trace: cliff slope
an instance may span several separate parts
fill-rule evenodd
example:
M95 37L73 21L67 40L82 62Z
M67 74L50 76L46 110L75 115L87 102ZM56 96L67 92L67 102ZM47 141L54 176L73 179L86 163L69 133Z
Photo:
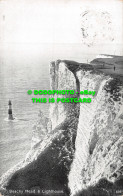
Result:
M51 121L43 116L43 115L40 111L39 118L37 124L33 127L33 131L32 146L30 151L27 155L24 161L20 163L16 166L9 170L6 174L2 176L1 181L1 190L2 194L7 195L12 195L9 190L22 190L22 194L26 195L25 190L34 190L40 191L40 195L46 195L43 190L51 190L58 191L58 196L59 195L69 195L68 179L68 175L70 171L70 166L73 160L75 149L75 141L79 115L79 105L76 103L63 103L55 104L51 103L50 112L51 117ZM51 82L51 89L57 90L61 89L72 89L77 90L77 83L76 79L71 71L66 67L64 63L59 64L59 61L55 62L52 62L50 66ZM50 195L56 195L57 193L51 193L50 191ZM65 97L65 95L59 95L59 97ZM56 95L53 96L56 98Z
M122 136L123 118L122 96L123 90L122 83L119 79L111 77L110 75L106 75L96 70L90 65L77 63L73 61L66 61L68 60L61 61L59 60L50 64L51 90L74 90L78 92L85 90L93 90L97 92L90 103L63 103L59 102L51 103L50 108L50 120L45 118L41 113L39 116L39 120L34 127L33 134L32 148L26 157L25 160L7 172L1 179L1 191L4 195L9 194L9 189L19 189L23 190L27 189L48 190L60 190L63 192L49 195L75 195L80 190L93 186L101 179L105 177L109 181L114 182L122 178L122 158L123 146L122 142L123 140ZM63 97L68 98L71 95L58 95L54 94L52 98ZM82 96L79 92L75 97L89 97L86 95ZM42 193L39 195L48 195L43 193Z
M81 70L76 73L80 82L80 91L84 89L95 90L96 94L91 103L88 104L86 103L80 105L80 113L76 140L75 145L76 149L74 158L69 176L69 183L71 190L72 195L73 195L80 190L96 184L100 179L105 178L110 181L114 182L120 178L122 178L122 170L123 142L122 130L123 124L123 105L122 98L123 88L122 84L120 80L104 74L97 71L89 71Z

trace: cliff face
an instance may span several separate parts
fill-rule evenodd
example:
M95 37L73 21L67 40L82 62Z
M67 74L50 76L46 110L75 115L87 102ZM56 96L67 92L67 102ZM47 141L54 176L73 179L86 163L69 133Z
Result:
M66 63L63 62L59 60L55 62L52 62L50 65L50 73L51 79L50 77L51 90L74 90L75 92L78 90L78 86L77 79L74 74L74 73L71 68L73 66L71 66L68 68ZM64 122L68 121L72 121L74 115L75 116L78 118L79 114L79 105L75 103L66 103L58 102L60 103L55 102L50 104L50 117L52 124L52 129L53 129L58 125ZM58 98L69 98L69 95L65 95L55 94L50 98L55 98L56 101L57 99ZM75 95L71 95L71 97L78 97Z
M50 108L50 120L44 117L42 113L40 113L38 122L33 129L33 134L32 147L25 160L7 172L1 179L1 185L4 195L8 189L32 189L61 190L64 192L60 195L72 195L76 194L79 190L84 189L91 185L95 185L99 179L104 177L113 182L122 176L122 140L123 142L122 133L123 118L122 109L122 96L123 90L121 82L117 79L107 75L107 76L93 69L91 65L81 64L71 61L61 61L51 62L50 68L51 90L74 90L78 92L85 90L93 90L97 92L90 103L51 103ZM62 98L62 97L66 98L71 95L60 95L54 94L53 98L57 99L57 97ZM86 95L81 95L77 94L71 97L76 97L81 96L81 98L86 97Z
M58 84L56 89L61 89L63 86L63 89L73 89L74 85L75 77L77 82L76 86L79 91L87 90L91 90L96 91L96 95L92 99L92 103L84 103L79 105L80 109L79 117L79 121L77 129L77 134L75 142L75 151L74 158L69 175L69 185L72 196L79 190L84 189L91 185L95 185L100 179L105 178L110 181L114 182L122 176L122 155L123 149L122 140L123 142L122 131L123 122L122 113L123 109L122 102L122 97L123 89L122 84L117 78L113 78L109 75L105 75L95 70L90 66L82 64L73 64L75 62L65 61L58 64L59 67L64 64L68 68L74 73L73 77L68 81L63 78L63 80L61 79L63 74L65 70L61 70L60 75L58 75L56 71L57 83L54 79L54 85ZM64 116L63 120L66 118L64 110L64 104L61 104L62 109L58 106L52 105L57 112L51 112L51 117L53 125L54 122L59 124L59 116ZM52 114L57 115L58 119L57 121ZM84 96L80 95L81 98L86 97L84 94ZM67 72L66 75L71 76ZM57 106L60 109L56 110Z
M114 79L109 76L97 73L93 71L82 71L76 72L80 82L80 90L87 89L91 89L96 91L96 95L90 104L85 103L80 105L80 113L76 141L75 147L76 147L75 155L69 176L69 185L71 189L72 194L76 193L79 189L84 189L91 185L95 185L99 179L106 177L110 181L115 182L122 174L122 155L123 149L122 140L123 142L122 131L123 121L122 114L123 110L122 103L122 97L123 89L121 84L118 79Z
M27 155L24 161L20 163L16 166L9 170L6 174L2 176L0 184L1 184L1 190L2 194L6 195L10 195L8 190L23 190L23 195L25 195L25 190L31 190L35 189L40 190L40 195L48 195L41 191L46 190L51 190L58 191L62 192L57 195L69 195L70 191L68 185L68 176L75 151L75 141L78 122L79 114L79 104L75 103L69 103L63 104L51 103L50 110L51 121L43 116L44 115L40 112L37 123L33 128L32 146L30 151ZM66 67L64 63L59 64L58 60L57 62L52 62L50 66L51 80L51 89L59 90L60 89L72 89L77 90L76 79L73 73ZM59 97L65 97L65 95L60 95ZM55 98L58 96L54 95ZM49 195L54 195L54 193L52 194Z

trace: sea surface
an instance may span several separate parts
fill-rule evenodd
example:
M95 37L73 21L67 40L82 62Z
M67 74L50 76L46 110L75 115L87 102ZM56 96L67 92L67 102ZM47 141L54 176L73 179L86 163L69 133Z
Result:
M82 44L41 44L9 43L5 43L0 46L0 176L2 175L9 169L19 162L22 161L29 150L31 145L32 129L37 119L38 113L40 109L47 117L48 115L49 103L33 103L31 99L35 95L28 95L27 92L29 90L35 90L50 89L50 84L49 65L51 61L58 59L63 59L74 60L80 62L87 62L95 58L98 54L102 52L97 45L98 50L95 49L83 48ZM12 101L13 115L15 117L15 121L8 121L8 102L9 98Z

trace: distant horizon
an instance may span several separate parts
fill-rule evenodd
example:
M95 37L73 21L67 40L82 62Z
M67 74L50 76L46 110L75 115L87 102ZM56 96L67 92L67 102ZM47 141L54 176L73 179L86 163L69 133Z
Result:
M89 47L85 46L84 47L82 43L76 44L78 43L60 44L53 44L49 43L45 44L40 43L36 44L11 44L5 43L2 45L0 45L0 65L1 67L3 63L8 65L12 64L16 66L21 65L22 67L24 63L30 64L30 68L33 64L38 63L43 64L48 66L48 64L52 61L59 59L73 60L76 61L86 63L93 60L93 59L97 58L97 56L102 54L108 55L123 56L122 51L119 46L118 44L117 49L117 51L115 47L113 52L110 48L111 48L108 43L104 48L103 46L99 44L98 43L96 47ZM112 44L112 48L114 47Z

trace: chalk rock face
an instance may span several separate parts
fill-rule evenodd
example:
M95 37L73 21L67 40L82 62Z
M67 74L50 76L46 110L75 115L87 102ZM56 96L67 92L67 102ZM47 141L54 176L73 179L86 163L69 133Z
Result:
M33 126L32 136L32 140L31 147L33 148L36 144L42 140L44 139L42 138L46 137L44 136L51 132L52 128L51 120L49 118L45 117L43 113L40 111L39 111L37 123Z
M2 177L0 180L1 190L2 195L9 195L8 190L14 189L17 190L28 190L38 189L39 191L44 190L61 190L61 196L69 196L71 191L71 196L76 194L79 190L87 188L91 185L95 185L99 180L105 177L109 181L114 182L122 177L123 168L122 170L123 143L122 145L123 138L122 134L123 120L123 104L122 100L123 88L122 84L119 79L106 75L105 75L98 71L93 69L92 65L77 63L73 61L61 61L59 60L50 64L51 90L73 90L78 93L74 95L64 94L65 95L54 94L51 98L55 98L55 102L50 104L50 120L41 113L40 111L37 123L33 128L32 147L28 154L26 156L25 160L12 168L6 173ZM91 103L63 103L61 102L57 103L57 98L61 98L74 97L86 98L87 97L92 99ZM96 95L81 95L79 92L85 90L96 91ZM41 192L41 196L48 195ZM22 196L25 196L25 192L23 192Z
M73 195L79 191L86 188L91 185L95 185L98 181L100 179L105 177L110 181L114 182L121 176L123 171L121 171L122 163L122 158L123 146L122 142L123 140L122 131L123 123L122 114L123 116L122 98L123 88L121 83L118 79L114 79L109 76L106 76L95 71L89 71L81 70L76 73L80 82L80 92L84 89L92 90L96 90L96 95L92 99L92 103L85 103L80 105L80 113L76 139L75 146L76 149L74 158L69 176L69 184L71 191L71 195Z
M73 160L75 150L75 146L76 132L78 123L79 111L79 103L60 103L60 105L56 102L51 104L50 108L51 112L51 124L49 119L45 117L40 111L39 115L38 120L36 124L33 128L32 147L25 159L25 160L9 170L6 174L3 175L0 182L2 190L2 195L9 194L8 190L23 190L23 195L25 196L25 190L30 190L37 189L40 191L40 195L48 195L43 193L42 194L42 190L51 190L62 191L57 195L69 195L68 179L68 175L70 171L70 167ZM51 89L59 90L72 89L77 89L76 83L76 79L73 72L68 68L64 62L58 62L58 61L51 64ZM60 95L60 97L66 98L66 95ZM59 95L54 95L55 99Z
M76 79L75 77L71 70L67 68L67 64L66 63L59 60L55 62L53 62L51 63L50 68L50 76L51 76L50 80L51 86L51 90L74 90L76 93L77 89ZM59 124L70 119L73 114L76 115L76 110L77 112L78 105L74 103L62 103L61 101L57 103L57 98L65 98L70 97L70 95L65 94L55 94L50 97L55 99L55 103L51 103L50 106L50 118L52 122L52 128L54 128ZM72 97L76 97L75 95L71 95L71 98Z

